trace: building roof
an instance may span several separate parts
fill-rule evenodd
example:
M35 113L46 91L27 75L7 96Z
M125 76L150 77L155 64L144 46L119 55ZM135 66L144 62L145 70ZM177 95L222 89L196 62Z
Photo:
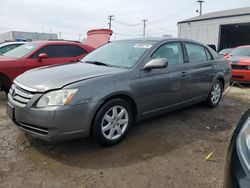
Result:
M243 7L245 8L232 9L221 11L214 12L205 14L188 19L178 22L178 24L183 23L199 21L206 20L221 18L233 17L237 16L241 16L250 15L250 7Z

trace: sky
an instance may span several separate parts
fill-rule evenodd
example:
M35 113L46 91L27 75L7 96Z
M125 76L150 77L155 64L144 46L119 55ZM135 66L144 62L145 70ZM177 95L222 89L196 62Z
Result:
M19 31L42 32L55 33L59 35L64 39L78 40L86 37L86 32L91 29L108 28L108 15L114 15L114 19L112 22L112 28L114 32L112 39L130 38L137 37L141 37L143 32L143 25L142 20L147 18L146 27L146 36L158 37L165 35L170 35L177 36L177 22L183 20L199 15L196 11L200 5L194 0L0 0L0 33L6 32L14 30ZM217 11L245 7L250 6L250 0L205 0L203 7L203 14Z

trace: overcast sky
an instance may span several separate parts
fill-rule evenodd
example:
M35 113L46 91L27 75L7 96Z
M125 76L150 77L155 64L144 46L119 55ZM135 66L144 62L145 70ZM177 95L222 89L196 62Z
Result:
M143 29L142 19L148 19L146 31L148 36L160 36L167 34L177 35L177 22L197 15L199 14L194 11L200 7L195 0L0 0L0 33L6 32L11 30L39 32L50 32L59 34L60 31L63 39L68 39L79 40L79 33L83 39L86 35L87 30L97 28L108 28L108 15L114 15L115 17L112 25L115 33L112 39L117 39L127 37L138 37L142 35L142 27ZM207 13L216 11L250 6L250 0L206 0L203 6L203 13Z

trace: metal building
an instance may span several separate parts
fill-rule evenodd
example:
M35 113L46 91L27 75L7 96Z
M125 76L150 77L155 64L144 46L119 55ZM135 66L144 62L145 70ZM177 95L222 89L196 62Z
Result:
M0 44L1 42L10 41L27 41L40 40L57 39L57 34L51 33L46 33L28 32L15 31L12 31L8 32L0 34Z
M250 44L250 6L245 8L241 8L221 11L205 14L185 20L178 22L178 36L181 38L192 39L201 42L205 44L215 45L218 50L231 47L236 47L240 45Z

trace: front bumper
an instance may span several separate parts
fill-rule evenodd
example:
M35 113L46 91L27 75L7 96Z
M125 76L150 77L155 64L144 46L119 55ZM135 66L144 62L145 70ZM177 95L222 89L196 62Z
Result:
M8 107L7 111L9 115L17 126L17 127L31 135L42 140L53 141L71 140L89 136L91 126L91 122L94 115L96 103L87 103L76 105L70 106L72 105L52 107L40 108L35 108L28 104L24 107L18 106L11 96L12 95L8 94Z
M241 82L244 83L244 82L246 83L250 83L250 70L239 70L233 69L232 72L232 80L235 81Z

